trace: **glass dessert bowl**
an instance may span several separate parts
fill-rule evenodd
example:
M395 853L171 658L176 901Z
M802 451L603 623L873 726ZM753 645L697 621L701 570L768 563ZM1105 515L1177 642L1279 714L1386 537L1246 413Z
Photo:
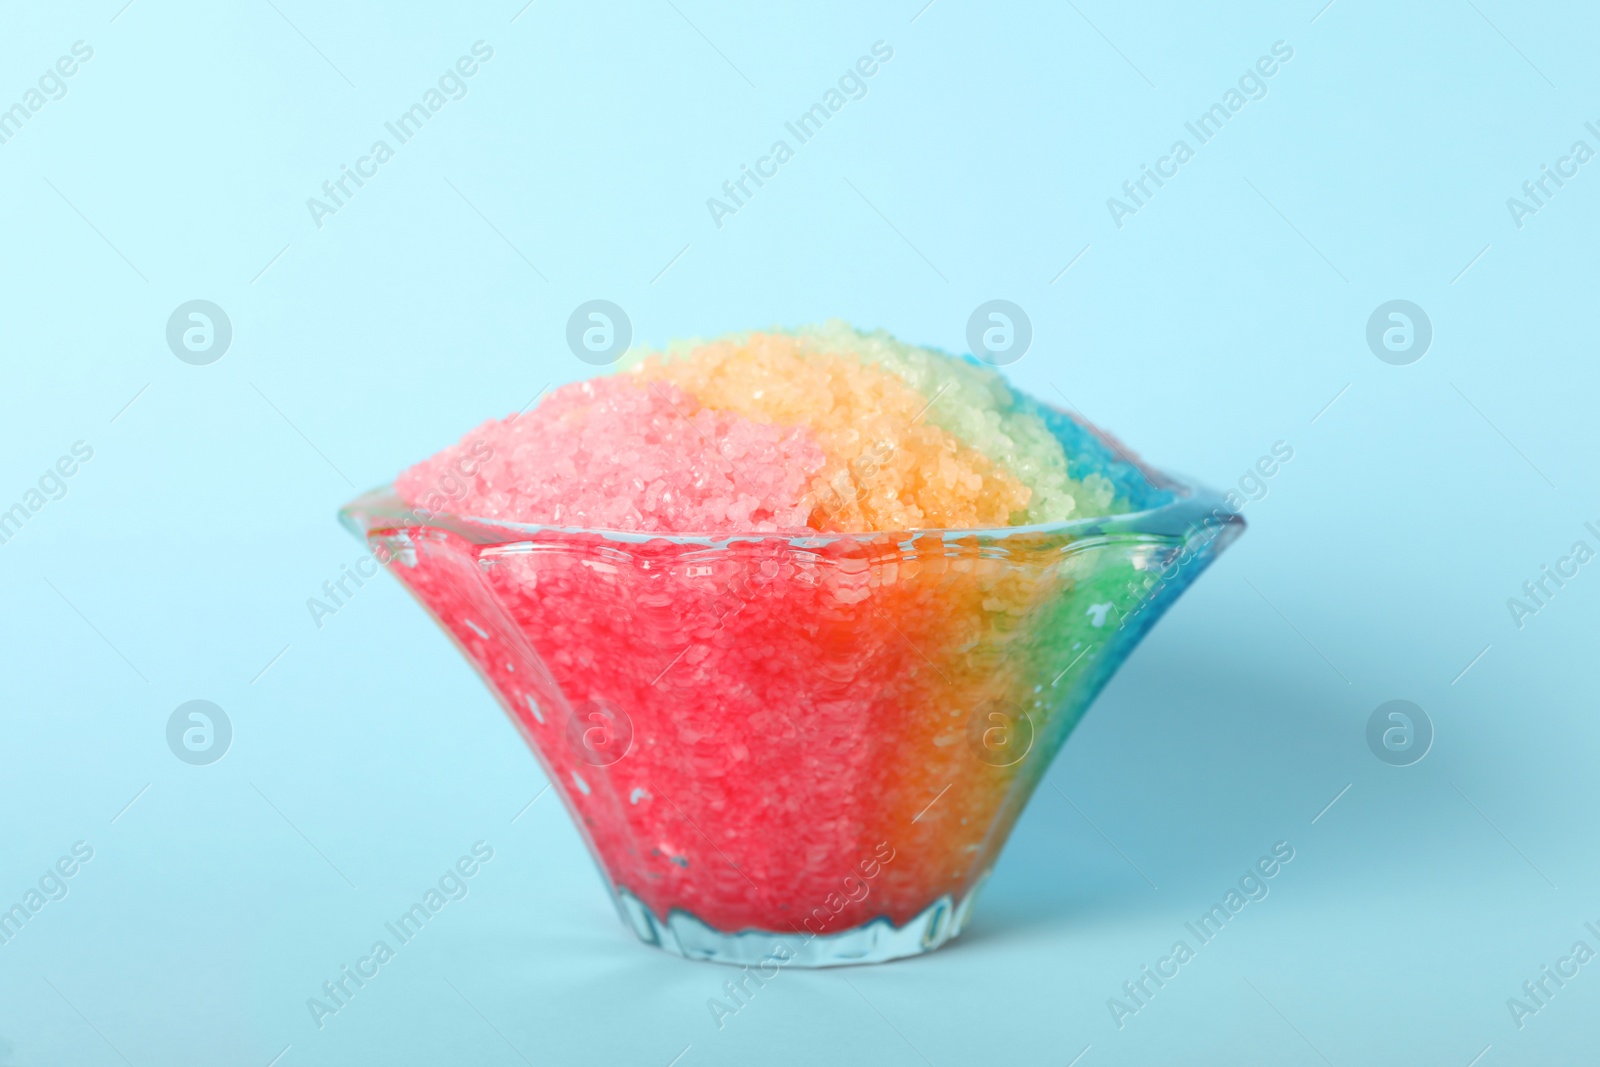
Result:
M529 744L587 843L624 919L644 941L687 957L742 965L771 960L807 967L873 962L926 952L956 936L1033 790L1092 699L1167 607L1244 527L1220 497L1138 464L1093 428L1052 410L1049 426L1074 455L1091 454L1133 509L1123 514L1030 526L799 536L763 533L701 537L518 524L415 509L386 487L351 501L340 517L413 593L476 668Z

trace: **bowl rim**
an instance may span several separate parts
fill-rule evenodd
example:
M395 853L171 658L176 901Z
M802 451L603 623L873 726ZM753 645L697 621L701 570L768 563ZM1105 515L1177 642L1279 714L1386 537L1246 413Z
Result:
M684 547L725 548L737 542L785 541L798 548L817 549L834 545L895 542L904 546L924 540L996 542L1014 538L1058 538L1075 541L1093 537L1124 535L1186 539L1199 525L1244 527L1244 517L1220 493L1193 481L1134 464L1167 499L1151 507L1113 515L1087 516L1044 523L997 527L938 528L867 531L816 531L812 532L740 530L716 533L673 532L514 522L409 506L388 482L343 504L338 513L341 523L360 540L384 528L429 528L450 531L479 546L515 544L545 539L600 539L621 544L666 543Z
M664 543L684 547L725 548L736 542L786 541L798 548L817 549L844 544L882 544L890 540L905 548L920 540L999 542L1012 538L1058 538L1072 542L1099 536L1149 536L1186 540L1204 523L1210 539L1226 535L1230 540L1247 525L1239 510L1227 504L1225 496L1193 479L1160 470L1127 449L1117 437L1090 421L1075 409L1069 410L1036 398L1033 403L1069 420L1115 456L1115 467L1135 472L1161 500L1152 506L1119 514L1087 516L1018 526L944 528L937 527L871 531L775 531L672 532L514 522L410 506L396 492L392 481L349 500L337 513L342 524L359 539L365 539L373 529L388 527L422 527L449 530L480 546L524 543L540 538L603 540L626 544Z

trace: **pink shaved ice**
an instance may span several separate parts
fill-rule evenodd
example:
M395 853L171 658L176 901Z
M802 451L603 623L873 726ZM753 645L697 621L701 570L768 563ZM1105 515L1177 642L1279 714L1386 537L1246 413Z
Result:
M823 450L806 429L774 426L703 406L672 384L615 376L578 382L557 389L532 411L481 424L457 443L401 473L394 487L411 507L484 519L544 525L674 533L804 531L812 504L805 495L809 480L825 463Z

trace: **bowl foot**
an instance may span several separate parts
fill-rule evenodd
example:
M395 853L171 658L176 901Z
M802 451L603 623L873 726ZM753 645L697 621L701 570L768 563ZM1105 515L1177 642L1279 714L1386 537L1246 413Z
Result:
M849 929L819 935L803 928L787 931L743 930L733 934L716 930L686 911L674 909L663 923L626 888L617 888L616 899L625 921L644 942L689 959L756 967L764 977L782 967L816 968L874 963L928 953L958 936L967 921L982 884L983 878L958 902L948 894L937 899L903 926L896 927L884 916Z

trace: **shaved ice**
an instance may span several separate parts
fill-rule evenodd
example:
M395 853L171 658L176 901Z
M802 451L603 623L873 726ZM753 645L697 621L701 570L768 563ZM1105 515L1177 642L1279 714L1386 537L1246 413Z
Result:
M454 513L526 524L672 533L792 532L994 528L1111 514L1127 510L1107 476L1091 467L1075 477L1061 440L1051 432L1036 403L1015 393L992 367L833 323L792 332L757 332L633 353L620 373L560 387L523 415L481 424L458 443L400 475L395 490L412 504L471 465L464 491L451 496ZM479 465L460 462L475 449L492 456Z
M993 367L838 323L636 349L613 374L556 388L524 413L485 422L343 513L467 656L530 744L590 849L624 918L645 941L694 958L755 965L783 944L801 967L866 962L928 951L956 935L1033 789L1096 693L1161 613L1243 526L1220 502L1144 467L1094 427L1015 391Z

